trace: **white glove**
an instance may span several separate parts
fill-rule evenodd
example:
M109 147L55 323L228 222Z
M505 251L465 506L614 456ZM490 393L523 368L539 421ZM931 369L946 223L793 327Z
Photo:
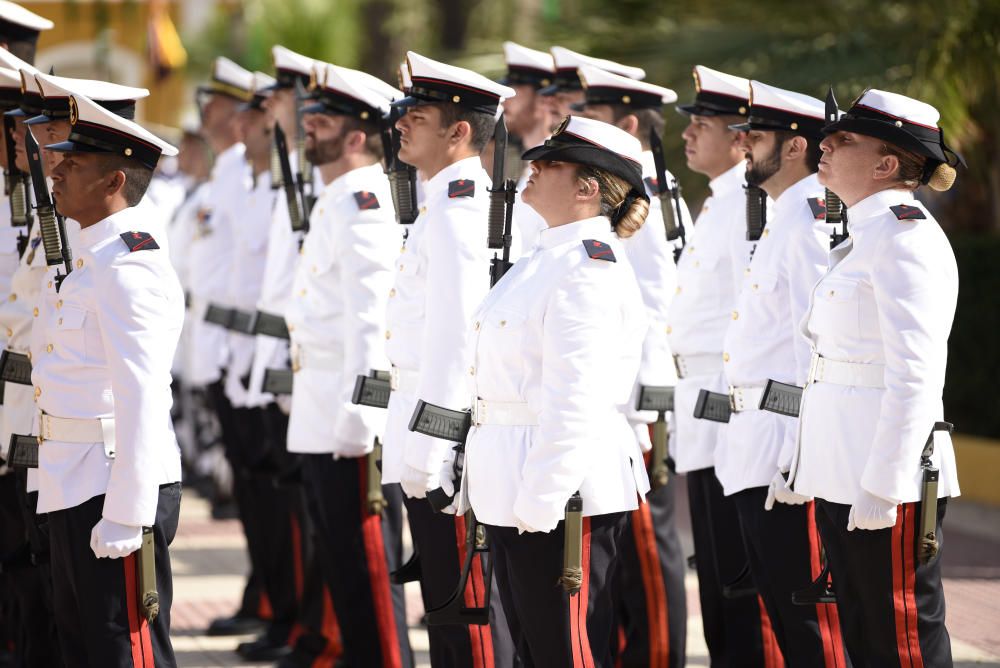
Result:
M97 558L119 558L127 556L140 548L142 543L142 527L125 525L103 518L92 529L90 545Z
M862 489L850 509L847 530L852 531L856 529L869 530L877 530L894 527L897 520L897 502L874 495Z
M770 511L774 506L775 502L791 505L801 505L812 500L812 497L805 496L797 493L787 487L786 474L778 470L770 483L766 500L764 505L765 511Z
M400 483L405 494L412 498L426 498L427 492L440 487L449 497L454 495L455 488L453 456L450 452L450 456L443 461L438 471L432 472L426 472L405 464L401 476Z

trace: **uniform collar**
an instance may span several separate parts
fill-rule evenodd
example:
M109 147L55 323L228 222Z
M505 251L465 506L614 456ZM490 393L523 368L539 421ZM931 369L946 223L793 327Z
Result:
M129 207L115 213L89 227L81 229L79 235L79 244L86 249L91 250L106 239L119 235L123 232L135 229L131 222L134 217L135 207Z
M877 192L848 208L848 216L849 226L853 228L866 221L877 217L888 212L891 206L902 204L911 204L915 202L912 192L900 189L890 189Z
M743 187L746 183L746 162L742 159L730 169L710 181L709 186L713 196L721 196L729 192Z
M822 194L824 188L819 184L817 175L813 173L805 177L786 189L773 203L773 211L775 219L781 219L786 211L793 211L796 206L801 205L804 201Z
M593 238L606 239L611 232L611 224L606 216L598 216L554 227L548 227L541 230L538 244L544 251L566 243Z
M447 191L448 185L452 180L467 179L475 180L484 175L479 156L473 156L458 161L449 165L441 170L433 177L425 182L425 193L428 198L434 196L443 191ZM481 183L482 188L490 187L488 183Z
M241 160L242 160L245 152L245 144L237 142L218 155L215 162L212 172L212 180L216 179L230 169Z
M354 169L334 179L323 191L332 193L364 191L370 191L379 183L379 179L384 179L384 174L381 163L377 162L370 165Z

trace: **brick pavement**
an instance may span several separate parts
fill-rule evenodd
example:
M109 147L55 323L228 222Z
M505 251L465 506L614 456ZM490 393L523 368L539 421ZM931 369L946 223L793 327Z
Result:
M236 520L211 520L206 502L189 490L184 498L178 535L171 549L175 588L172 616L172 636L180 667L185 668L231 667L257 664L241 663L232 648L247 637L213 638L202 635L210 620L234 611L241 593L247 566L242 535ZM948 541L944 554L945 585L948 603L948 618L957 667L964 668L973 666L1000 667L1000 554L1000 509L983 509L956 503L949 510ZM687 581L689 608L688 666L708 666L707 653L702 639L695 577L689 574ZM418 588L408 584L407 594L411 642L417 652L418 666L428 666L426 634L417 622L422 614ZM682 504L678 514L684 520L680 528L686 554L691 552L686 506ZM684 499L683 488L678 498Z

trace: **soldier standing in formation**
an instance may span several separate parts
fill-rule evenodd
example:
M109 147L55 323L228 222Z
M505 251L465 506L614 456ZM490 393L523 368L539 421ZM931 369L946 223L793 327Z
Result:
M188 230L191 342L184 379L212 397L254 568L238 614L212 624L214 634L246 633L269 616L268 633L239 649L247 659L279 659L282 666L332 665L338 656L351 665L412 666L401 587L389 580L401 557L401 504L406 505L427 610L453 595L480 606L494 587L488 625L431 625L430 650L433 665L683 665L685 607L671 483L650 492L643 460L653 417L634 409L641 387L674 385L671 455L688 479L703 622L713 665L951 664L937 549L947 497L959 494L953 454L940 402L946 346L958 288L954 260L940 262L943 233L911 191L949 188L961 159L944 144L933 107L892 93L868 91L840 119L818 100L698 66L685 143L688 167L710 177L712 193L693 226L679 195L670 214L688 234L675 241L660 201L675 180L653 156L673 92L641 81L644 71L555 47L548 53L506 42L504 83L409 52L405 95L373 77L274 47L275 80L220 57L200 98L204 133L217 158ZM9 112L2 146L11 196L2 277L12 285L0 315L6 346L0 376L4 391L2 500L4 573L23 567L23 577L5 579L2 604L20 659L29 664L84 665L171 664L169 546L180 514L180 457L170 420L170 368L182 325L184 297L167 254L163 220L143 201L154 167L175 149L130 120L143 89L42 75L30 65L39 32L52 24L8 1L0 4L0 95ZM519 262L488 292L485 221L490 180L478 162L503 107L529 161L514 214ZM393 197L378 158L395 141L394 158L417 169L418 216L405 235L391 222ZM424 402L472 412L467 449L409 429L414 408ZM467 580L460 579L465 524L454 511L472 509L485 526L497 572L493 583L476 557ZM388 424L350 400L355 378L391 363ZM15 229L30 219L15 185L44 206L47 184L19 176L33 169L50 169L60 224ZM805 386L800 421L759 409L767 381ZM837 602L792 606L791 595L823 573L823 547ZM826 257L830 191L851 208L849 235ZM729 425L694 418L702 390L729 394ZM772 220L754 235L743 186L764 189L758 203ZM291 366L290 387L265 381Z

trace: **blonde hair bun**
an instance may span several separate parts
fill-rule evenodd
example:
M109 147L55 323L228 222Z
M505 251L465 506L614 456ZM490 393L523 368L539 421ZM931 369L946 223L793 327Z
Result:
M936 167L928 181L928 186L935 191L943 192L949 190L955 183L957 176L956 170L951 166L946 163L941 163Z
M626 212L623 212L621 216L614 225L614 230L619 238L627 238L632 236L641 228L647 217L649 212L649 202L641 198L636 198Z

